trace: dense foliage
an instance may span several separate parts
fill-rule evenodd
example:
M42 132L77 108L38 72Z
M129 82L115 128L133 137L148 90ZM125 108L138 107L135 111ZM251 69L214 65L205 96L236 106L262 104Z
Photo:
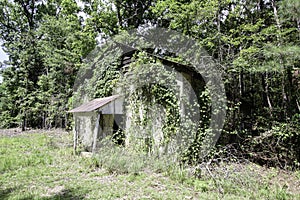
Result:
M74 0L18 0L12 1L0 0L0 39L4 50L9 56L9 60L1 65L1 74L3 81L0 86L0 127L37 127L42 128L65 127L70 124L65 111L69 110L72 102L73 87L77 72L83 64L83 60L94 48L99 37L102 42L109 36L146 24L175 30L196 39L205 49L223 67L228 103L226 124L219 145L225 145L231 143L245 155L264 164L277 165L296 165L300 160L300 46L300 4L298 0L257 0L243 1L228 0L224 1L216 0L123 0L84 0L79 3ZM105 73L101 79L92 79L96 87L89 88L90 98L108 95L118 76L115 65L102 67Z

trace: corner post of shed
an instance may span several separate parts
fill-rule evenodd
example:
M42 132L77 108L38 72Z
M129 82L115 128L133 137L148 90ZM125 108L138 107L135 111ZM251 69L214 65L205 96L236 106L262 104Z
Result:
M75 112L73 117L75 122L73 129L73 152L75 156L76 154L77 149L78 137L78 124L77 120L78 121Z
M92 151L93 155L96 151L97 143L98 134L100 129L100 121L102 113L102 111L98 111L97 120L96 119L96 124L94 132L93 142Z

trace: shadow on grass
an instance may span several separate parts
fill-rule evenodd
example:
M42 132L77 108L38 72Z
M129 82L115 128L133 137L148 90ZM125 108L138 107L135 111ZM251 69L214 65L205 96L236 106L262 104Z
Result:
M77 188L75 189L65 189L56 194L53 195L48 197L38 197L34 195L26 195L25 193L23 197L16 198L19 200L30 200L34 199L45 200L62 200L66 199L71 200L80 200L85 198L85 195L83 194L75 194L77 191L77 193L81 191ZM13 192L18 190L18 188L9 188L5 189L0 189L0 199L2 200L6 200L10 198L14 198Z
M11 188L1 189L0 187L0 199L3 200L8 199L11 193L12 193L18 189L19 188Z
M81 191L78 188L74 189L65 189L59 192L59 193L49 197L40 198L43 200L60 200L65 199L76 200L80 200L85 198L85 195L83 194L77 195L79 194L73 194L75 193L79 191Z

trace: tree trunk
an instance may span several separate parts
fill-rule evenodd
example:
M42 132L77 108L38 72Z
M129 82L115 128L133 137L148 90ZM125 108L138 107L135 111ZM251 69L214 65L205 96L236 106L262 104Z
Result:
M264 87L264 89L265 93L268 106L269 110L270 117L273 118L273 108L270 97L269 92L269 83L268 81L269 77L269 73L267 72L266 71L265 76L263 79L264 84L265 82Z

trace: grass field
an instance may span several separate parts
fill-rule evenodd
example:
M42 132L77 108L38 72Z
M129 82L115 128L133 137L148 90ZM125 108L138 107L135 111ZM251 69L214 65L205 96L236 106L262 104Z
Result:
M0 134L0 199L17 199L21 200L38 199L152 199L300 199L300 172L289 172L276 169L267 169L250 163L246 164L228 163L212 169L203 170L202 176L197 178L191 175L189 171L173 166L166 166L163 162L142 160L138 157L133 158L116 150L112 156L104 152L96 157L89 158L76 155L73 155L72 144L72 135L68 133L45 132L45 133Z

